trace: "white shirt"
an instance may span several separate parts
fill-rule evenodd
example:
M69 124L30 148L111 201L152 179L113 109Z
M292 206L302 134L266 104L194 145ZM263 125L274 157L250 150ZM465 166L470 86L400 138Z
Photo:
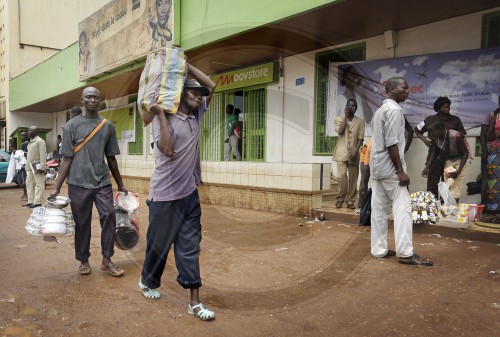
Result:
M382 106L375 112L372 122L373 130L372 145L370 157L370 166L371 178L376 179L382 179L390 177L396 174L396 169L389 155L388 147L397 144L400 158L403 169L406 173L406 164L404 158L404 151L406 142L405 135L405 120L401 106L392 99L385 99Z

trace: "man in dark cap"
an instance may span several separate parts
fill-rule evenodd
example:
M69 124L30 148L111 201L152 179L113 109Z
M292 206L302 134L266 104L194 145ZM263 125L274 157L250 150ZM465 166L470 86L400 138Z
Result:
M144 296L149 299L160 299L160 293L156 290L161 284L161 279L166 263L168 253L173 243L176 265L179 273L177 280L182 287L190 290L190 302L188 306L188 313L196 316L203 320L215 319L215 313L207 309L200 303L199 290L201 283L199 264L201 229L200 222L201 210L197 187L201 182L201 176L199 152L200 123L214 92L216 85L202 71L187 63L188 72L195 80L188 78L185 82L179 109L175 114L168 113L158 106L151 107L151 111L155 114L152 124L152 138L154 145L155 169L151 178L150 192L147 202L149 209L149 226L147 236L147 245L144 263L139 284Z

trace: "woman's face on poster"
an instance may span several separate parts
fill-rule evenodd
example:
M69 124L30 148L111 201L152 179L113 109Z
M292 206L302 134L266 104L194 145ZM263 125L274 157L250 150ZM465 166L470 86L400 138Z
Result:
M162 26L165 26L167 22L169 15L171 4L171 0L156 0L156 6L158 23Z

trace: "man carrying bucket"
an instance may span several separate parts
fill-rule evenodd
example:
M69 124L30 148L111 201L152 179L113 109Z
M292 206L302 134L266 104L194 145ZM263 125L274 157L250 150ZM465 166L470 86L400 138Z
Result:
M115 156L120 154L115 128L112 123L99 116L98 109L101 99L100 91L93 87L88 87L83 90L81 101L85 108L83 114L72 119L65 125L61 149L62 159L56 184L49 198L54 198L60 193L60 189L67 176L68 180L68 195L71 201L71 208L75 224L75 258L81 262L78 271L80 275L87 275L92 272L89 264L92 210L94 203L98 211L102 231L101 236L101 244L103 257L100 270L116 277L121 276L125 270L114 265L110 258L114 253L114 248L116 229L116 221L113 198L113 192L109 172L111 172L118 186L118 190L128 194L121 177Z

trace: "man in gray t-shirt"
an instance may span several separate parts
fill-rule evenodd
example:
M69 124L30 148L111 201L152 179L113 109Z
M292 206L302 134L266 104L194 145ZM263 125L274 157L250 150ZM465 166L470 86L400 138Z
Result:
M64 181L67 177L68 189L68 195L71 200L71 208L75 224L75 258L80 261L79 274L84 275L90 274L91 270L88 260L90 256L91 222L93 204L98 209L102 232L101 236L102 258L101 270L115 276L121 276L124 272L122 268L115 266L111 260L114 253L114 245L116 233L116 218L114 210L113 193L109 172L111 171L120 191L128 194L120 174L115 156L120 154L115 129L113 125L99 116L98 109L101 98L100 93L96 88L88 87L83 90L81 100L85 108L84 113L70 120L65 126L61 150L62 160L56 185L50 197L57 196ZM95 130L97 130L92 137L87 137Z

